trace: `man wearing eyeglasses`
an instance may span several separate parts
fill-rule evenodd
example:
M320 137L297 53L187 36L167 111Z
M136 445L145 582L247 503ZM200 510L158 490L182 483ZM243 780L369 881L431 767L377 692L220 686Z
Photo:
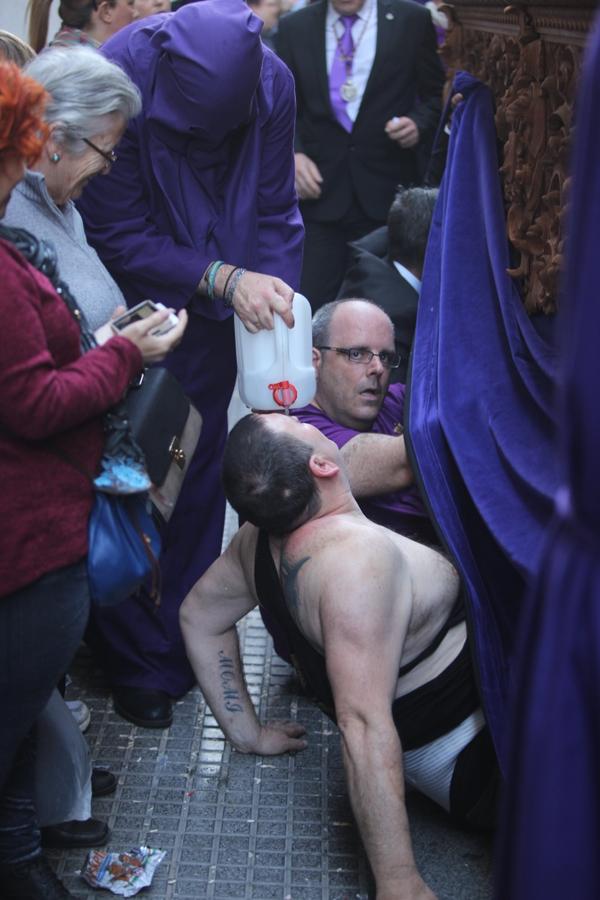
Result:
M407 458L403 432L405 389L403 384L390 384L391 374L400 361L395 346L393 325L387 314L376 304L365 300L351 299L326 304L313 316L313 358L317 379L317 390L313 403L295 412L299 419L318 428L340 448L353 493L366 516L377 523L419 541L435 545L438 540L413 481L413 474Z

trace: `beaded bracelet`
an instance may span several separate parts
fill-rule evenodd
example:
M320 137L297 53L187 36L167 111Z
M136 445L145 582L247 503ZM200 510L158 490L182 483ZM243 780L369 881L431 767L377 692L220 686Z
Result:
M206 278L207 282L207 292L208 296L211 301L215 300L214 292L216 276L220 268L224 265L224 261L218 260L211 264L208 270Z
M242 277L247 271L243 268L238 268L228 287L227 291L223 297L223 301L226 307L233 307L233 298L238 284Z
M228 287L232 277L235 272L239 270L239 266L234 266L227 277L225 282L222 294L223 300L227 295Z

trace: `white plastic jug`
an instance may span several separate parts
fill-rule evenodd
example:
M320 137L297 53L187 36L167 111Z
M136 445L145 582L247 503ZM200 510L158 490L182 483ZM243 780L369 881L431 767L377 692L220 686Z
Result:
M312 328L310 304L304 296L296 293L293 299L294 328L289 329L279 315L274 314L274 329L252 333L248 332L238 317L234 314L235 339L238 370L238 390L243 403L249 408L262 411L279 410L305 406L313 399L316 389L316 381L312 361Z

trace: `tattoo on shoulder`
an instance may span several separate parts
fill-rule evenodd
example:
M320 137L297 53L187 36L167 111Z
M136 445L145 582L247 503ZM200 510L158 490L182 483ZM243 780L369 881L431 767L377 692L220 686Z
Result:
M231 686L235 682L236 676L233 659L225 654L221 649L218 654L219 658L219 668L225 707L231 713L242 712L242 707L239 692L236 688Z
M292 611L297 611L299 606L298 574L301 568L310 560L309 556L303 558L295 563L291 563L284 553L281 559L281 565L280 572L283 590L286 601Z

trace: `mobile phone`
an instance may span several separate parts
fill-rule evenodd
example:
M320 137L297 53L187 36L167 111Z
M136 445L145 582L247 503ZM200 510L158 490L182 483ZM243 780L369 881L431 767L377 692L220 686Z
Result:
M167 308L162 304L148 299L142 301L128 310L120 316L111 321L111 325L114 331L118 332L134 322L139 321L149 316L158 311ZM155 335L161 335L165 334L178 324L178 319L176 315L171 313L167 319L156 329L151 333Z

